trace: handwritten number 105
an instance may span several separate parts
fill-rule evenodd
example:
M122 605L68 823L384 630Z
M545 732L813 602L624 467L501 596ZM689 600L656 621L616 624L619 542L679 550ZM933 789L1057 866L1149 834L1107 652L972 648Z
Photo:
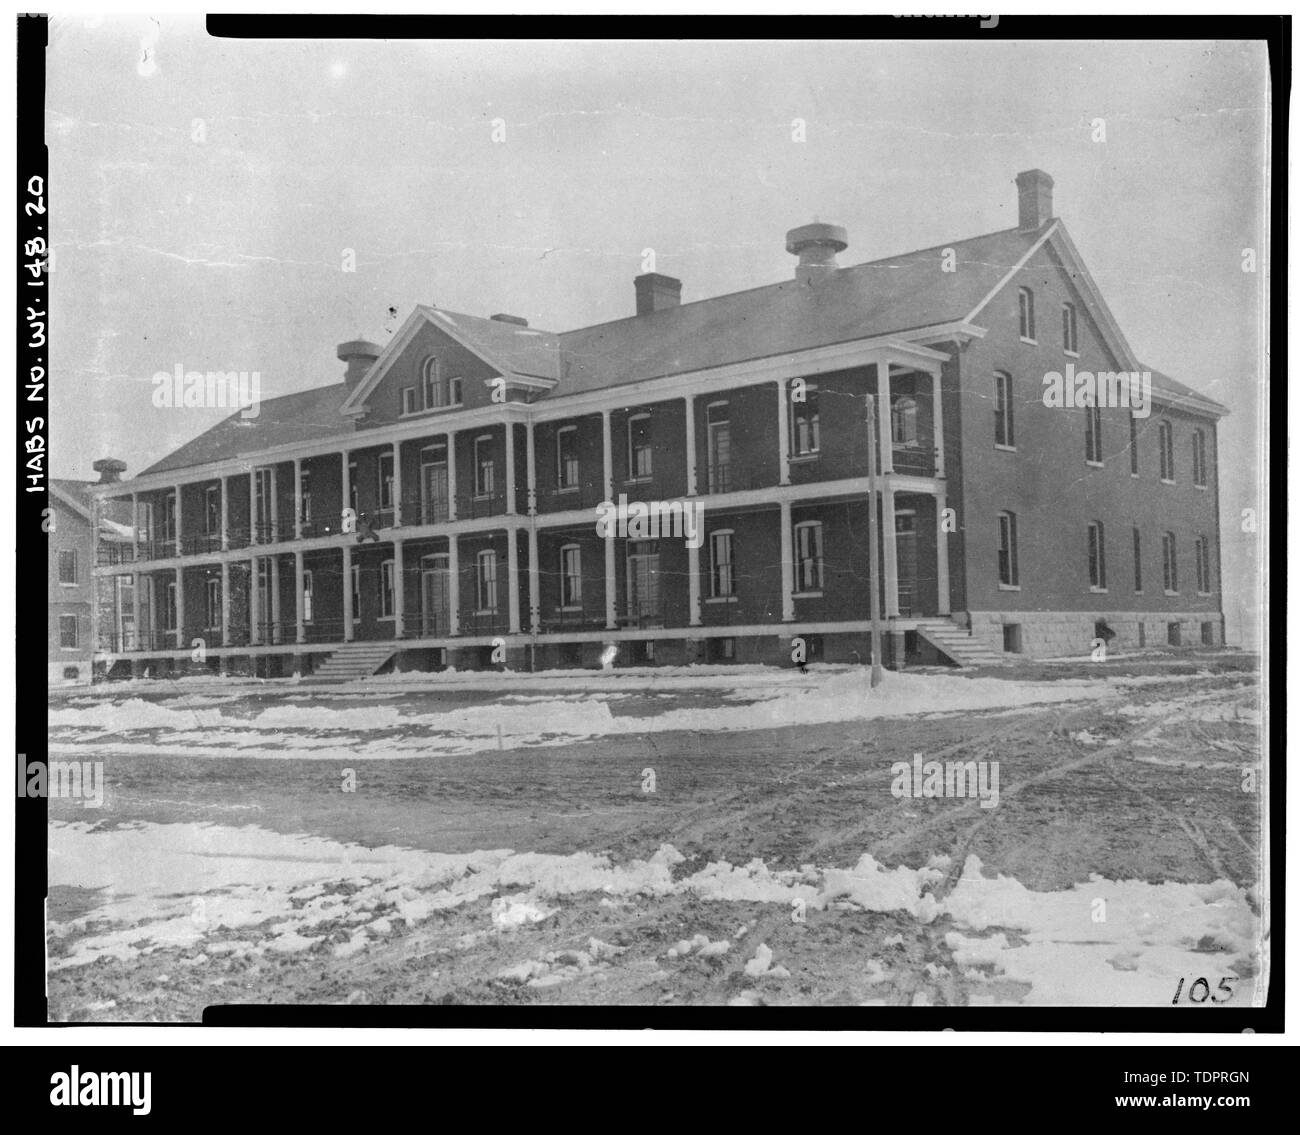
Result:
M1207 979L1201 977L1194 980L1187 992L1187 1001L1194 1003L1203 1003L1209 1000L1215 1003L1225 1003L1231 999L1234 991L1232 986L1226 983L1237 981L1237 977L1221 977L1217 990L1226 994L1222 999L1211 995L1210 987ZM1184 987L1185 978L1180 978L1172 1004L1178 1004ZM1198 988L1202 989L1202 994L1199 998L1195 995Z

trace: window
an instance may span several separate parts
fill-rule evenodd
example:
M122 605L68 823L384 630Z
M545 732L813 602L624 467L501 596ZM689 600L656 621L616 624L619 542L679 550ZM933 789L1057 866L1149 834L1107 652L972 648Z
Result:
M379 456L378 466L379 488L379 509L391 509L393 505L394 473L393 453L384 453Z
M560 550L561 606L565 608L580 608L582 604L581 551L579 544L564 545Z
M60 550L58 554L58 572L59 584L67 586L76 585L78 581L77 574L77 554L76 549L70 550Z
M557 483L560 489L572 489L579 487L580 467L577 452L578 431L576 426L564 426L557 430Z
M1204 431L1198 428L1193 431L1192 438L1192 479L1195 486L1203 488L1207 486L1207 473L1205 435Z
M803 522L795 526L796 592L818 592L822 590L824 583L822 523L818 522Z
M1014 431L1014 414L1012 396L1012 379L1007 373L997 372L995 376L995 397L994 404L995 426L995 444L1011 448L1015 446Z
M708 491L715 493L727 492L733 487L730 466L730 431L728 402L718 402L707 406L708 458Z
M406 387L401 390L401 414L406 415L415 413L416 409L416 387Z
M497 612L498 605L497 553L493 550L479 551L477 558L477 609L481 612Z
M1199 594L1209 594L1211 590L1210 557L1210 550L1208 538L1200 534L1195 541L1195 550L1197 581L1197 590Z
M1132 530L1134 570L1134 591L1140 594L1143 590L1141 551L1141 539L1140 530L1134 526Z
M917 445L917 402L909 396L899 396L892 399L891 412L891 435L893 444L907 446Z
M314 618L314 599L313 574L311 570L303 570L303 618L305 623L312 623Z
M1167 640L1169 646L1181 646L1181 625L1177 622L1169 622L1167 625Z
M422 368L422 381L424 408L430 409L442 408L446 403L446 391L442 382L440 363L436 357L430 356L423 361Z
M1158 436L1160 451L1160 475L1162 480L1170 482L1174 481L1173 440L1173 432L1172 425L1167 420L1163 420L1159 423Z
M361 611L360 592L361 588L360 565L355 563L350 568L351 584L351 610L353 619L359 621L361 617Z
M1174 534L1170 532L1164 532L1162 540L1163 576L1164 589L1166 593L1176 593L1178 588L1176 549L1176 542Z
M475 494L479 497L491 497L495 491L495 463L493 453L493 439L491 435L484 435L476 438L474 445L475 465Z
M348 505L352 510L354 514L359 513L359 474L358 463L356 459L350 459L348 463L348 472L349 496Z
M1022 653L1022 629L1020 624L1010 623L1002 626L1003 639L1003 651L1007 653Z
M214 630L221 628L222 603L221 594L221 581L219 577L210 577L205 580L205 629Z
M1139 472L1138 445L1138 429L1136 416L1130 412L1129 420L1130 471L1132 476L1137 476Z
M999 585L1006 587L1019 587L1018 571L1017 518L1014 512L1007 511L999 514L998 519L999 526L998 537L998 561Z
M220 533L221 523L221 507L220 488L216 486L209 486L205 489L204 500L204 532L208 535L216 535Z
M651 419L649 414L638 414L628 418L628 480L634 480L651 477L652 473Z
M1031 342L1035 341L1034 298L1031 289L1021 287L1019 291L1019 331L1021 339Z
M801 457L817 455L820 450L820 431L819 424L818 391L816 386L807 385L801 388L802 400L791 402L791 426L790 449L792 456Z
M1214 646L1214 623L1209 621L1203 621L1201 624L1201 643L1205 646Z
M74 649L78 647L78 617L74 614L59 616L59 625L60 649Z
M1077 317L1075 306L1066 302L1062 307L1062 320L1063 346L1065 351L1074 354L1078 353Z
M395 561L387 560L381 564L380 585L380 618L391 618L395 616Z
M1086 460L1091 463L1102 464L1102 436L1101 407L1093 405L1085 408L1086 421L1085 426L1085 444Z
M735 593L733 554L733 530L718 530L710 534L710 593L713 598L731 598Z
M448 381L448 400L450 405L455 406L459 406L462 402L462 393L463 381L461 376L452 376Z
M1092 590L1099 591L1106 591L1106 575L1104 533L1104 526L1099 520L1088 523L1088 553L1089 583Z

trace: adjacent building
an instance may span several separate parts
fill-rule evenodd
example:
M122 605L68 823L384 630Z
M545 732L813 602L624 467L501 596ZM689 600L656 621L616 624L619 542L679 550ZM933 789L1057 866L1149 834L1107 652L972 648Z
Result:
M870 587L879 588L888 661L992 662L1008 653L1085 654L1099 637L1113 648L1222 643L1217 430L1225 407L1138 361L1053 208L1051 177L1036 169L1019 174L1016 227L856 266L840 266L849 236L838 225L808 224L786 234L794 270L783 282L685 304L680 280L651 272L634 280L635 316L567 332L543 331L512 315L478 317L419 305L385 348L359 340L340 345L343 381L264 402L254 419L235 414L125 483L96 486L99 499L122 502L135 518L127 544L101 550L98 569L119 599L99 650L119 674L193 666L270 675L506 665L515 667L743 661L789 663L796 638L812 660L869 661ZM698 539L637 528L607 537L596 529L597 507L619 502L688 502L703 509ZM1066 373L1151 375L1151 404L1134 408L1113 378L1106 405L1049 405L1044 377ZM868 399L876 406L879 570L869 560Z

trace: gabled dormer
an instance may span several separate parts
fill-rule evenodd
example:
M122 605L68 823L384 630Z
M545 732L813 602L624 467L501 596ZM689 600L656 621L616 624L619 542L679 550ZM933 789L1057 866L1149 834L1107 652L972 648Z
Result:
M349 393L339 411L365 428L421 418L433 420L446 415L502 403L530 401L555 387L560 367L557 335L532 329L519 317L499 315L487 319L420 306L409 316L391 342L381 350L359 340L340 346L339 355L348 365Z

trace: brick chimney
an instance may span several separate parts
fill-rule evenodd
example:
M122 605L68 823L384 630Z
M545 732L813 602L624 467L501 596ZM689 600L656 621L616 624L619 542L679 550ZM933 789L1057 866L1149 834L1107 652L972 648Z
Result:
M114 458L106 458L95 461L91 468L99 474L99 484L112 484L120 482L122 473L126 470L127 466L125 462Z
M682 284L680 280L657 273L645 273L635 278L634 283L636 295L636 315L641 316L680 305Z
M1039 169L1020 172L1016 178L1019 197L1019 229L1023 231L1036 231L1053 218L1053 180L1050 175Z
M799 257L795 275L800 283L817 284L833 275L838 269L837 254L848 247L847 231L843 226L816 222L789 230L786 239L786 250Z
M519 326L524 328L528 328L528 320L518 316L502 313L498 313L490 316L491 320Z
M346 368L344 380L350 392L357 387L381 353L381 348L376 344L362 340L355 340L340 344L337 349L337 357L346 364Z

